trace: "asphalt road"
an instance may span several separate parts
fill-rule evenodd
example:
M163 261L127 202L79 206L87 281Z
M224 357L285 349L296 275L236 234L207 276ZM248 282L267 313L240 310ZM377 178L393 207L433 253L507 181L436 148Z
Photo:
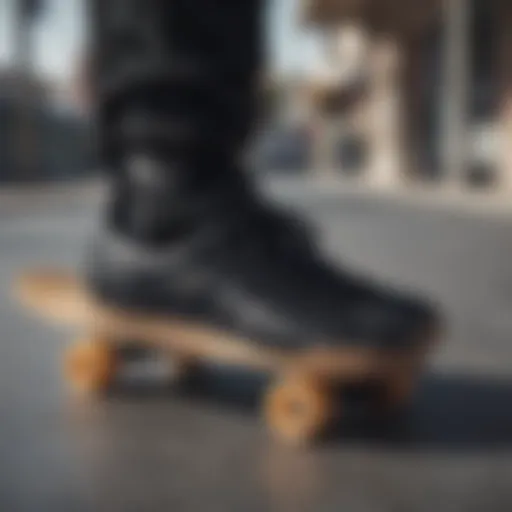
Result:
M75 267L82 257L88 233L94 230L97 201L94 195L20 196L0 204L0 483L0 510L5 512L86 511L230 511L465 512L509 512L512 505L512 223L367 200L354 200L304 191L300 187L285 197L319 225L319 241L335 259L412 289L424 290L445 305L450 330L421 383L416 404L406 417L371 421L355 409L347 412L347 420L324 445L296 452L270 440L259 418L256 404L261 386L259 378L213 370L201 379L209 384L180 392L168 390L158 378L121 386L102 402L74 402L66 393L59 372L60 355L71 335L56 331L27 316L10 297L11 282L18 271L34 265L48 264Z

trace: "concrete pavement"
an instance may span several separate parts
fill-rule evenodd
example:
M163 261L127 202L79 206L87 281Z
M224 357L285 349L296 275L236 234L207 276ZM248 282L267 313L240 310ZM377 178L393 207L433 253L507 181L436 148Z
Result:
M100 403L77 403L67 396L59 374L59 356L69 340L69 333L57 332L24 314L10 298L10 284L15 274L28 266L44 264L76 266L82 257L87 233L93 230L98 202L95 193L59 196L50 200L15 201L0 206L0 435L0 510L8 512L25 511L258 511L262 510L380 512L506 512L512 509L512 223L505 219L463 215L356 197L339 199L333 194L313 193L300 186L283 194L287 202L302 210L320 226L319 240L336 259L387 280L429 293L444 304L449 321L449 335L422 382L417 402L407 418L373 424L359 417L356 410L327 444L305 451L293 451L269 440L256 412L261 379L212 370L202 377L209 390L170 391L157 382L123 387Z

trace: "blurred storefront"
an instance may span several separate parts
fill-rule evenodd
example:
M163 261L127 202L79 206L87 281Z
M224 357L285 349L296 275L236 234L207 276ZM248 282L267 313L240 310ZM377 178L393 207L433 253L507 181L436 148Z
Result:
M306 3L304 19L307 24L318 28L323 35L329 73L310 77L307 101L311 104L317 133L316 158L313 168L332 172L333 143L342 126L357 134L366 149L366 158L363 172L364 182L384 186L419 182L436 177L444 185L460 187L472 182L494 183L499 190L512 190L512 2L505 0L434 0L415 2L408 0L312 0Z

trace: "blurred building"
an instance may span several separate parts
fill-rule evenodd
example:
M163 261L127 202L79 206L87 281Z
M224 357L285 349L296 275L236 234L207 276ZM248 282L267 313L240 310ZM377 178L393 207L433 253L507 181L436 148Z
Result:
M11 67L0 71L0 182L10 181L25 182L67 178L85 175L93 166L92 157L85 122L59 101L57 86L44 79L35 72L33 62L34 53L32 31L34 25L47 4L42 0L18 0L15 4L13 39L14 55Z
M87 175L93 167L93 157L89 142L88 129L82 118L69 110L61 108L55 100L52 87L37 77L30 75L21 75L13 70L0 71L0 182L19 182L70 179Z
M459 185L473 181L490 181L502 189L512 189L512 3L508 0L427 0L415 2L408 0L310 0L305 7L305 22L320 29L324 37L328 67L310 78L306 102L311 103L316 133L315 169L332 170L333 150L337 136L347 128L358 136L365 148L364 181L382 185L390 185L436 177L446 184Z

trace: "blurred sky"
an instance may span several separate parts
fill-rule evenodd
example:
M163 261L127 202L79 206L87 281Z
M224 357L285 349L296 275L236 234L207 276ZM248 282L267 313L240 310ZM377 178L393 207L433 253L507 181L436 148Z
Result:
M48 8L38 23L34 35L35 60L37 68L53 78L66 79L74 72L73 61L83 44L85 35L84 18L84 0L46 0ZM288 74L315 66L320 55L318 38L311 34L305 34L299 27L297 22L300 0L268 0L267 18L270 65L279 73ZM0 65L4 65L12 60L12 37L13 7L18 0L0 0Z

